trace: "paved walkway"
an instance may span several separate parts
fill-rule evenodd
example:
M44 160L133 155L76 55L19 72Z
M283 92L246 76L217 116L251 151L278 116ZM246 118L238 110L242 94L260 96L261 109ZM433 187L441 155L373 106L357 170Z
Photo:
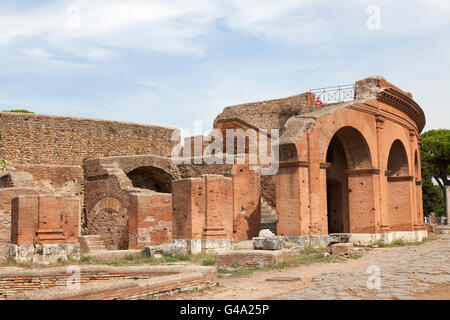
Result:
M419 299L425 293L425 298L429 296L430 289L437 290L444 290L443 295L436 297L443 299L450 299L449 293L450 281L450 235L440 235L440 239L416 246L398 247L379 252L367 259L362 259L364 263L353 267L327 272L313 278L311 285L290 293L279 295L274 299L287 299L291 300L298 299Z

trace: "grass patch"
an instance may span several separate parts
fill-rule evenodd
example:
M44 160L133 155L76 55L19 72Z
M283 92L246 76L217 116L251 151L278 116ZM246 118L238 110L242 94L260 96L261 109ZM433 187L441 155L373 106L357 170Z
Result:
M288 261L284 261L278 264L274 265L270 265L266 267L241 267L233 265L233 268L228 269L226 268L218 268L218 277L222 278L226 275L232 277L249 275L250 274L257 271L268 271L276 269L282 269L301 266L302 265L306 265L314 263L320 263L335 262L342 261L346 259L356 259L360 258L363 254L355 253L347 258L330 255L326 255L327 251L326 247L315 248L307 246L302 250L296 253L295 254L293 259Z
M369 246L370 248L374 248L378 247L383 248L395 247L412 246L420 245L437 239L438 234L434 234L432 235L422 239L422 241L406 242L404 240L400 239L396 240L391 243L386 243L381 240L379 240L373 245Z
M120 259L112 261L92 260L86 257L82 256L81 261L87 264L98 264L116 266L122 266L145 265L157 265L172 264L178 262L185 261L204 266L210 266L214 265L215 261L215 254L189 254L184 256L178 257L171 257L151 258L146 256L144 252L140 252L142 253L138 255L128 255Z

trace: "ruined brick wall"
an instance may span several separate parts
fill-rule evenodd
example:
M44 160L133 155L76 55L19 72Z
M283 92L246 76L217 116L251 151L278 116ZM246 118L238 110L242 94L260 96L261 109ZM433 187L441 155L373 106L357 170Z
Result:
M106 156L142 154L152 154L164 156L169 156L173 147L176 143L170 141L174 129L163 127L122 122L80 118L4 112L0 120L0 129L2 133L2 139L0 143L0 153L4 159L16 163L62 164L69 165L81 165L83 160L87 158Z
M80 213L79 206L79 200L65 196L57 195L41 194L39 195L21 195L12 199L11 226L11 243L19 245L31 244L78 243Z
M262 175L261 178L261 195L264 199L272 208L276 208L276 188L275 175Z
M11 239L11 203L12 199L20 195L30 195L37 194L42 191L37 189L29 188L23 188L19 187L17 188L8 188L0 189L0 256L6 255L9 250L9 246Z
M232 179L233 185L233 236L236 243L257 237L261 228L261 211L260 202L261 192L260 187L261 176L259 171L250 169L252 168L248 165L235 165L233 169L233 175Z
M191 178L174 181L172 185L173 205L172 227L173 233L172 235L173 239L190 239L197 240L203 238L233 238L233 231L232 186L232 180L219 175L204 175L199 178Z
M172 210L170 193L159 193L152 190L142 189L134 187L131 180L124 172L133 172L137 168L151 168L163 170L167 176L165 179L176 178L179 174L175 165L167 158L151 156L125 156L93 159L84 161L85 186L86 233L100 235L105 243L105 247L109 250L138 248L147 245L155 245L165 243L170 243L171 239Z
M225 177L220 175L203 175L199 178L190 178L174 181L172 185L173 207L172 225L173 229L172 239L220 239L233 238L236 243L250 239L259 234L261 223L260 194L260 173L249 169L249 165L234 165L232 178Z
M68 166L50 165L28 164L13 164L14 168L19 171L27 172L31 174L34 180L35 184L34 186L40 189L45 190L50 193L58 193L70 195L77 198L80 198L82 204L83 202L80 197L82 196L83 182L84 178L81 166Z
M162 244L171 242L172 234L172 194L155 193L134 193L130 194L130 202L128 226L129 232L129 249L141 248L145 246Z

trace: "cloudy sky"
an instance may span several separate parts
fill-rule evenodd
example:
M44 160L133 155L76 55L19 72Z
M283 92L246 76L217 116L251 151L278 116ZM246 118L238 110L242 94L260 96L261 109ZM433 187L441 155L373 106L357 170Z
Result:
M411 91L427 116L426 130L449 127L450 110L450 0L398 0L392 1L338 0L172 0L102 0L36 1L0 0L0 109L23 108L39 113L119 120L192 129L195 121L202 121L204 127L210 127L214 118L225 106L297 94L314 88L352 83L367 76L380 75L406 91Z

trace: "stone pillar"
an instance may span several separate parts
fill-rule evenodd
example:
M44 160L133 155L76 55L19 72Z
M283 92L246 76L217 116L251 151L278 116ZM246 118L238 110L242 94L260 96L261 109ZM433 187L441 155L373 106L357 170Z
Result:
M279 217L277 228L278 235L285 236L293 235L291 236L309 235L310 221L309 192L309 162L305 161L286 161L280 163L279 170L275 178L276 186L276 206Z
M38 220L39 204L37 196L19 196L12 199L11 226L11 244L20 245L30 245L35 243L36 231L38 227Z
M11 258L16 261L21 263L32 262L40 264L47 264L54 263L60 260L75 259L79 259L80 255L78 241L80 208L78 199L68 197L59 195L54 195L40 194L42 195L22 196L18 196L12 200L12 213L11 218L12 224L11 241L9 253Z
M390 228L389 222L389 218L387 208L387 200L385 196L381 196L387 194L387 182L385 174L379 174L378 176L379 196L377 200L379 203L379 216L380 232L389 232ZM377 152L377 165L379 169L380 167L380 172L384 172L386 169L386 164L383 157L384 155L382 151L383 150L384 136L384 127L385 117L377 114L375 118L376 128Z
M167 193L160 193L153 192L149 193L130 193L130 204L128 218L129 249L134 249L140 247L170 243L172 238L172 195Z
M260 180L260 174L259 170L253 170L250 165L243 164L241 165L233 165L232 181L233 185L233 236L235 243L251 239L258 236L261 226L261 212L260 199L261 195Z
M413 188L412 186L414 178L413 176L399 176L397 177L387 177L388 181L388 193L387 193L389 208L389 220L391 228L391 231L414 231L414 215L415 209L412 202L412 194Z
M188 251L194 253L202 251L210 251L218 249L230 248L232 243L233 218L232 193L232 179L219 175L204 175L200 178L194 178L184 179L172 182L173 211L172 220L172 236L173 242L186 242L188 247Z
M180 180L172 181L172 239L179 239L200 240L202 235L205 216L205 187L203 178L189 178Z
M319 151L319 142L318 133L308 133L308 150L309 172L309 203L310 207L309 214L310 212L309 227L309 235L325 235L328 233L327 224L326 191L326 167L321 169L321 165Z
M38 223L38 229L36 230L37 240L38 242L43 244L48 243L57 243L64 242L65 238L63 235L63 232L61 222L61 213L60 209L62 206L62 198L49 195L40 195L38 199L38 210L39 214Z
M211 239L226 238L226 233L224 227L224 220L223 222L224 214L223 197L224 181L224 177L219 175L204 175L205 195L205 203L206 207L205 210L206 214L204 227L203 230L203 238L207 239Z

